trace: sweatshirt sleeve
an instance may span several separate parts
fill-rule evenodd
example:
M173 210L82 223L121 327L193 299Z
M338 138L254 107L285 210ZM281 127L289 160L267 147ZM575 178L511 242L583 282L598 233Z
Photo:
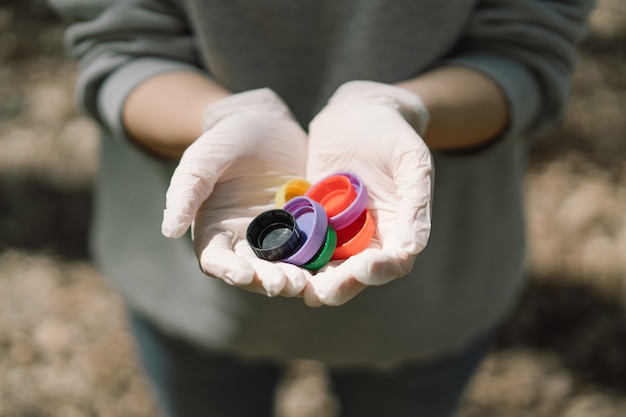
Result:
M570 94L571 79L577 60L576 46L586 32L586 18L594 4L594 0L481 0L468 23L467 35L454 55L444 63L468 66L484 73L497 82L507 97L510 114L510 120L507 134L522 133L537 133L553 125L562 118Z
M201 71L195 44L184 13L174 0L98 0L85 7L86 2L71 0L49 0L52 7L65 17L72 20L66 31L64 42L70 56L79 62L79 72L76 84L76 100L82 109L106 128L123 137L124 131L121 121L121 111L128 94L138 85L147 79L161 73L178 70Z

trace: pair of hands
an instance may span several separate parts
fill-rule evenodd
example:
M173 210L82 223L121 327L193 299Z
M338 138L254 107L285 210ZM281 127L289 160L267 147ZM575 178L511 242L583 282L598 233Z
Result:
M233 95L210 106L204 116L204 132L184 153L173 175L167 194L162 229L164 236L175 238L183 236L191 225L195 250L202 272L233 285L272 296L302 297L308 306L342 305L369 285L380 285L407 274L411 270L415 257L425 246L429 238L433 168L430 152L417 132L424 132L428 119L428 113L418 96L398 87L367 81L352 81L340 87L323 110L310 123L308 136L295 120L284 102L270 89L259 89ZM283 262L269 262L256 257L247 243L246 232L249 223L259 213L274 208L274 196L279 187L292 178L303 177L312 182L339 171L350 171L361 177L369 195L368 207L376 223L376 233L368 248L344 261L332 261L317 273Z

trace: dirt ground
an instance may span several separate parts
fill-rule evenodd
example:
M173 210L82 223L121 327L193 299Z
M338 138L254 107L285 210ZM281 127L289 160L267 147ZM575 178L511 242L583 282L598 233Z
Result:
M119 299L89 262L86 247L92 184L97 164L96 128L73 107L72 86L76 73L76 65L64 56L61 47L63 25L42 8L37 13L25 12L28 1L0 3L0 417L145 417L157 415L153 395L138 369ZM626 415L626 169L626 4L621 0L600 0L592 17L588 39L581 45L581 61L576 74L572 101L563 124L534 144L527 184L530 249L529 283L519 304L498 333L495 345L473 380L458 417L618 417ZM278 394L278 417L335 417L338 406L327 392L323 365L313 362L294 362Z

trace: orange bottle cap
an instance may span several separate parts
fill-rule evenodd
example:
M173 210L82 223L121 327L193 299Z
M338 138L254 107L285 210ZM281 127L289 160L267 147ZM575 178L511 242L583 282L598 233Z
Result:
M346 259L364 250L368 245L375 232L375 222L370 212L366 208L356 220L346 227L335 231L337 234L337 245L335 250L331 259L334 260Z
M307 196L320 203L326 211L329 218L336 216L348 208L352 202L356 199L357 193L352 183L349 178L343 175L332 175L319 181L309 188L307 192Z

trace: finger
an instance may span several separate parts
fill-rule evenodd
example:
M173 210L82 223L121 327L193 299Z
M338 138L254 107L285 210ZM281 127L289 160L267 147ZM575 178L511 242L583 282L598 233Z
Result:
M309 280L309 284L304 292L305 303L312 307L321 305L336 306L343 304L352 299L368 286L382 285L390 281L407 275L412 268L415 256L399 249L387 249L368 249L339 263L332 263Z
M171 179L166 195L166 206L163 217L161 229L164 236L174 238L182 236L189 228L200 206L209 196L213 190L223 164L218 161L213 161L211 157L214 153L206 148L212 145L208 134L204 134L185 151Z
M411 149L406 150L399 158L394 175L394 180L398 195L403 196L399 200L396 221L396 231L398 243L402 249L410 253L415 254L423 250L429 240L431 225L431 202L434 170L431 155L424 144L423 148Z
M397 247L385 247L380 249L370 248L365 250L332 267L332 272L338 281L345 280L349 278L353 278L365 285L370 286L382 285L394 279L407 275L411 270L414 264L415 256Z
M312 275L310 272L292 264L284 263L279 263L278 265L282 270L286 278L286 283L280 295L286 297L295 297L302 293L308 281Z
M200 258L201 266L204 272L234 286L253 292L270 296L282 295L287 282L287 278L282 269L272 263L255 257L244 256L233 249L231 231L216 234L208 239L209 244L203 249Z
M272 297L279 295L285 287L288 280L282 268L279 267L278 264L257 258L252 257L248 259L248 261L254 270L256 277L265 291L267 296Z
M272 268L266 268L262 263L269 263L279 270L278 274L284 276L285 280L283 287L280 292L275 294L273 290L271 295L266 291L270 296L278 295L286 297L294 297L299 295L304 289L311 274L310 272L294 265L283 262L270 262L258 259L250 247L247 241L241 240L235 246L235 253L245 258L253 265L260 265L261 269L255 268L256 278L262 282L266 282L265 286L269 287L268 280L270 283L278 272Z
M333 306L338 306L343 304L350 300L368 286L358 281L349 275L345 275L340 272L337 274L335 269L327 269L327 270L312 277L304 294L306 304L312 306L322 305Z
M385 258L378 249L366 249L366 255L359 254L354 255L346 260L330 262L309 279L309 283L303 292L304 301L307 306L316 307L323 305L335 306L343 304L351 299L369 285L379 285L380 277L371 277L371 271L381 270L382 262Z
M233 249L231 233L225 231L221 231L207 236L200 240L195 240L196 252L200 252L199 259L200 265L203 272L235 286L244 286L252 284L255 276L255 269L245 258L236 254Z
M308 307L319 307L325 304L319 299L314 287L312 285L310 280L306 285L304 289L301 294L304 302Z

